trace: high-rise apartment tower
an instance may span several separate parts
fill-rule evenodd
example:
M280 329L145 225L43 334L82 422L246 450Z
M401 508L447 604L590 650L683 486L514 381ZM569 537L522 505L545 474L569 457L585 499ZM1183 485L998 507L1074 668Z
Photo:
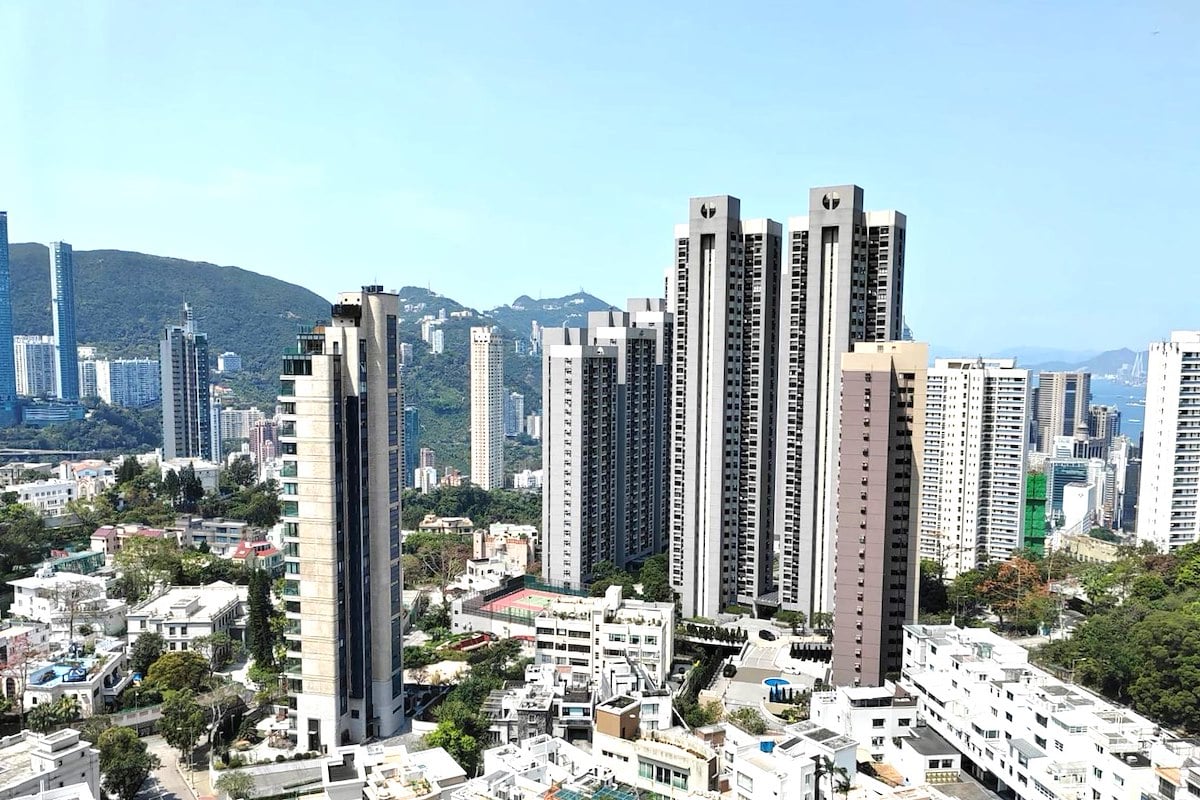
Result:
M781 554L780 603L784 609L829 612L833 599L833 572L839 442L841 359L856 343L901 340L903 329L903 295L906 216L896 211L865 211L861 187L849 185L810 189L808 217L789 218L781 304L775 522Z
M668 501L666 459L669 433L672 318L663 299L630 299L627 312L591 312L585 328L544 328L542 333L544 434L543 439L543 576L552 583L581 587L593 580L593 567L603 560L622 567L665 550Z
M284 356L280 387L281 424L278 432L285 567L284 609L287 620L285 673L296 740L301 750L327 752L335 746L391 736L402 730L405 717L402 668L401 479L403 436L397 326L398 296L369 285L360 292L341 293L331 311L331 321L298 335L296 352Z
M60 400L71 402L79 401L79 387L78 360L75 308L75 288L72 246L64 242L54 242L49 245L51 300L52 320L56 346L55 373L57 395Z
M19 395L32 398L43 398L56 394L56 367L57 350L53 336L38 336L14 335L14 362L16 370L16 387Z
M925 389L928 349L924 343L904 342L859 343L841 358L841 422L837 482L836 572L833 627L832 684L881 686L887 675L900 672L903 655L903 626L915 622L919 581L918 506L924 427Z
M0 211L0 425L16 424L17 411L16 406L17 392L11 293L11 278L8 241L7 212Z
M1151 542L1161 551L1167 552L1200 540L1200 512L1197 508L1197 496L1200 491L1200 331L1173 331L1169 340L1150 344L1147 362L1147 383L1144 430L1136 515L1136 531L1139 542Z
M927 375L924 442L920 504L920 556L942 563L948 579L988 561L1006 559L1019 545L1024 513L1029 371L1015 367L1015 359L976 359L937 359Z
M504 488L503 452L504 441L503 344L499 329L494 327L472 327L470 333L471 482L486 490Z
M684 616L713 616L731 603L755 604L772 589L774 453L782 233L781 224L768 219L742 220L739 199L723 195L690 199L688 224L676 226L674 271L668 289L675 325L672 371L670 537L672 586L680 595Z
M222 453L212 451L213 439L208 339L206 334L197 332L191 306L185 303L182 326L167 326L160 342L160 367L164 458L196 458L219 460Z
M1090 373L1082 371L1044 371L1039 373L1034 409L1037 452L1049 453L1056 436L1067 436L1074 437L1081 423L1086 425L1089 421Z

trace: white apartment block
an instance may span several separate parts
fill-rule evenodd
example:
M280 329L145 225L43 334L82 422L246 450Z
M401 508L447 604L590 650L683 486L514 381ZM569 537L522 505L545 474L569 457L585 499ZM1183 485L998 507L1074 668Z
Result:
M401 505L403 446L397 295L369 285L359 292L341 292L331 310L331 322L298 334L295 351L284 356L280 387L280 497L283 522L285 641L287 650L283 669L290 694L285 712L299 748L320 751L374 737L390 737L405 726L402 656L402 620Z
M937 359L927 373L924 444L921 475L920 523L920 558L941 562L949 579L988 561L1005 559L1019 547L1024 512L1029 386L1029 371L1015 367L1015 359L975 359Z
M673 604L623 599L620 586L609 587L603 598L565 596L550 603L535 619L535 664L567 665L587 670L596 686L612 663L627 661L643 670L656 687L663 687L670 669L673 652L675 614Z
M162 385L158 360L145 358L138 359L96 360L96 380L98 396L108 404L128 407L142 407L154 404L161 399Z
M823 692L815 692L811 698L811 720L828 729L845 735L857 742L859 749L867 751L874 762L882 762L891 750L893 739L911 737L917 724L917 699L891 682L881 686L846 686Z
M236 409L222 408L220 419L221 440L249 439L255 424L264 421L267 417L259 408L253 407L248 409Z
M727 771L731 800L760 800L765 797L793 800L817 800L819 780L819 797L828 799L837 796L831 775L823 770L821 775L817 775L817 762L827 760L853 778L856 772L856 741L811 721L807 721L785 727L783 739L777 742L772 738L772 747L763 748L762 737L752 736L729 724L724 725L724 741L722 747L722 762Z
M781 554L780 603L783 608L811 613L832 611L837 513L837 493L841 412L841 359L859 343L902 340L902 306L907 217L896 210L865 211L863 189L851 184L810 189L808 216L788 218L787 247L779 293L779 394L775 457L774 530Z
M782 225L769 219L741 220L739 199L725 195L690 199L688 222L675 228L675 263L667 285L674 322L672 369L672 406L667 428L670 445L669 537L671 585L680 596L683 616L714 616L734 602L753 605L773 587L773 500L778 328Z
M1180 767L1179 749L1194 751L1194 744L1170 740L1171 735L1149 719L1107 701L1081 687L1061 681L1028 663L1028 651L986 629L914 625L905 628L905 666L901 683L916 698L923 723L960 751L964 768L986 784L996 781L999 794L1023 800L1130 800L1159 796L1160 778L1155 766Z
M1138 495L1136 533L1139 542L1151 542L1161 551L1171 551L1200 539L1200 514L1196 505L1200 491L1200 331L1174 331L1169 341L1150 343L1147 370L1147 384L1140 484Z
M81 783L86 784L93 797L100 797L99 752L88 742L80 740L80 732L69 727L49 734L38 734L31 731L25 731L0 739L0 800L11 800L29 795L49 796L50 791Z
M53 396L56 392L55 364L56 358L56 349L54 337L46 336L17 335L13 337L15 368L18 394L27 397Z
M472 327L470 334L470 413L471 435L471 482L486 490L504 488L503 448L504 439L503 343L498 327Z
M127 615L127 635L130 648L143 633L156 633L163 637L167 651L186 651L194 648L196 639L219 633L229 634L234 639L234 628L244 626L244 618L247 613L247 588L220 581L201 587L171 586L130 610Z
M75 480L50 479L42 481L9 485L5 491L17 494L16 502L33 510L42 516L51 517L67 514L67 504L78 498L79 487Z

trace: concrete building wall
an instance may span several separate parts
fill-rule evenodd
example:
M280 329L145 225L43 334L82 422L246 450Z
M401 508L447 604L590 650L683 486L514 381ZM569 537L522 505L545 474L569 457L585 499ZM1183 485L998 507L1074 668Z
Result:
M1037 440L1036 444L1038 452L1047 452L1055 436L1074 436L1079 425L1089 421L1090 390L1091 374L1083 371L1044 371L1039 374L1036 406L1033 410L1036 421Z
M810 189L808 216L788 219L789 256L786 262L781 316L776 509L774 515L781 555L780 598L782 607L811 613L831 609L837 486L837 459L840 425L839 404L840 360L858 342L900 340L903 321L902 304L906 217L897 211L865 212L861 187L846 185Z
M903 625L915 621L919 564L917 529L920 462L924 429L925 374L928 361L928 346L912 342L856 343L854 351L841 357L841 434L838 463L836 551L837 575L834 603L832 678L833 685L880 685L889 674L899 674L902 661Z
M1174 331L1169 341L1151 343L1148 356L1146 404L1136 528L1138 542L1152 542L1160 551L1171 551L1200 539L1200 517L1195 500L1200 489L1200 331Z
M782 227L772 220L741 220L739 199L728 196L697 197L690 200L688 224L676 228L675 267L668 293L673 303L674 329L670 521L671 582L681 597L684 616L714 615L733 602L753 604L773 587L772 562L774 459L780 271Z

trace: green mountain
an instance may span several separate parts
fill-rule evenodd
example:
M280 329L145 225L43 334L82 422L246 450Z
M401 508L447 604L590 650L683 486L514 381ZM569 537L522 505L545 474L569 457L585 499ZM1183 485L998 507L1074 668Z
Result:
M568 296L535 300L527 295L520 296L510 304L497 307L484 312L501 326L525 338L529 338L532 322L536 321L543 327L580 327L585 326L588 312L608 310L614 306L585 292L579 292Z
M116 250L74 252L78 338L80 344L95 345L108 357L158 357L158 341L166 324L179 324L184 301L192 303L199 330L208 333L212 357L228 349L242 355L245 373L228 381L240 401L273 404L282 350L293 342L297 326L328 318L330 302L305 288L243 269ZM15 334L52 334L48 249L41 244L14 244L9 246Z

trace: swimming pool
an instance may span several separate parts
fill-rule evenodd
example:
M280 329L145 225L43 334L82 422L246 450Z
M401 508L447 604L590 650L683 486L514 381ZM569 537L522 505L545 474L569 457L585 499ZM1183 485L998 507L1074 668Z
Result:
M789 685L791 683L788 679L780 677L774 677L772 678L764 679L763 684L771 688Z

